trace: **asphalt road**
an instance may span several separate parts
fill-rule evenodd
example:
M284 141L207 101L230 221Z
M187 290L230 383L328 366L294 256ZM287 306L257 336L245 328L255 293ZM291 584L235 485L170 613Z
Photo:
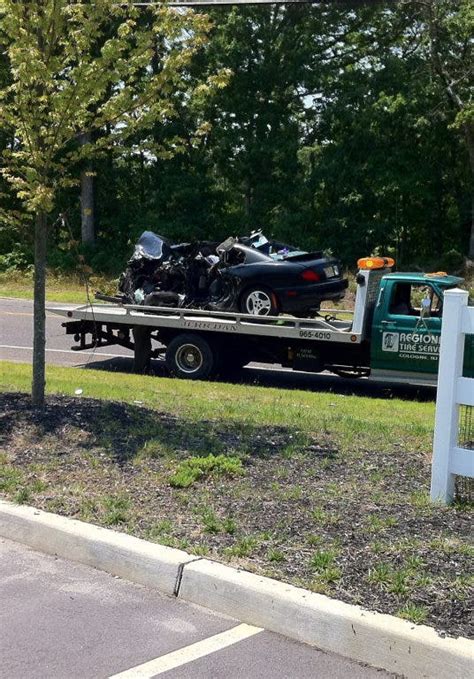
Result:
M337 393L367 395L390 399L394 396L415 400L434 400L435 394L434 389L398 386L390 387L363 379L356 380L340 378L329 373L315 374L291 371L280 366L253 363L244 369L235 381L289 389L302 389L314 391L333 391ZM132 372L133 360L132 352L119 346L99 348L93 351L76 352L70 349L73 344L73 336L67 336L61 324L66 319L47 312L47 338L46 355L48 364L99 369L110 371ZM32 339L33 305L31 301L5 298L0 298L0 360L19 362L32 362ZM157 376L167 374L162 360L154 360L153 369ZM49 302L48 306L62 306Z
M383 679L393 675L357 664L335 655L321 652L313 648L184 602L87 567L33 551L16 543L0 539L0 658L0 679L81 679L109 677L124 679L159 676L170 679Z

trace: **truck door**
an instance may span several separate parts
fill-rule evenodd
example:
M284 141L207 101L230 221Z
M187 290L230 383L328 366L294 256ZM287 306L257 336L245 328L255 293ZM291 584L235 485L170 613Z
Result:
M420 281L398 280L388 280L380 291L373 322L371 346L371 364L373 370L391 371L393 373L422 373L436 375L438 368L442 306L439 293L430 282Z

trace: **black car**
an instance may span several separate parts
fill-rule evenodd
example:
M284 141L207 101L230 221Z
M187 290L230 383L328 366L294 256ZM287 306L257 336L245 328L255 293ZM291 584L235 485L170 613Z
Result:
M218 311L238 311L254 315L276 315L283 313L305 316L315 314L324 300L341 300L349 282L343 277L340 262L321 253L308 253L267 239L259 232L240 238L230 238L219 244L210 242L174 245L152 232L145 232L140 238L127 268L120 280L119 287L125 302L159 306L173 306L208 309Z

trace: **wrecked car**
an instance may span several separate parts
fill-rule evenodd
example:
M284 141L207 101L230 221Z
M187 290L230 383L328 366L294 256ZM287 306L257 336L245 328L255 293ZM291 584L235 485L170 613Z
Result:
M340 261L331 257L326 257L320 252L308 253L284 244L269 240L259 231L247 237L229 238L221 243L207 241L203 242L174 244L150 231L145 231L139 239L127 267L119 280L120 301L130 304L206 309L216 311L237 311L248 314L263 316L286 313L304 317L316 315L323 300L339 300L343 298L348 282L343 276Z

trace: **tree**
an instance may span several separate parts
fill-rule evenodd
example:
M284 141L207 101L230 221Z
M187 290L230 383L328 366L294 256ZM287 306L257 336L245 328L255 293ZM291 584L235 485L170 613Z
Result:
M415 20L419 20L422 31L421 47L426 49L429 55L429 63L433 73L438 80L455 114L454 126L462 132L468 154L471 173L471 223L468 256L474 260L474 109L472 81L473 77L473 56L474 6L471 0L405 0L405 4L415 12Z
M55 206L59 190L72 184L71 170L77 162L112 143L117 143L157 121L166 122L174 117L176 99L192 97L186 77L187 69L195 53L205 44L208 22L206 15L171 10L162 6L142 11L134 7L132 2L118 4L115 0L95 0L92 4L71 0L0 0L0 43L7 56L11 82L0 89L0 127L8 130L14 142L4 150L2 173L34 221L34 331L32 399L35 406L43 406L45 384L45 289L48 219ZM209 87L220 87L225 81L225 77L213 79ZM159 61L159 69L150 67L154 59ZM161 149L162 153L172 155L172 149ZM81 143L89 133L91 143ZM104 134L107 127L111 134Z

